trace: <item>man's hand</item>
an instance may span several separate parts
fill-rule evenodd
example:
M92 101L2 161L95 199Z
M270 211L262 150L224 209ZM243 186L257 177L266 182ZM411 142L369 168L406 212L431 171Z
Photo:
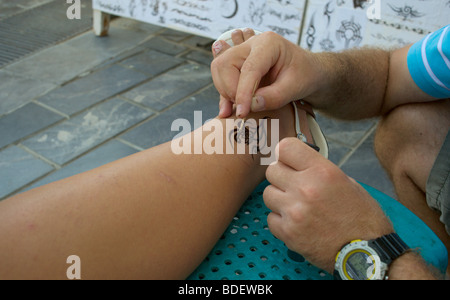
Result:
M256 36L250 32L244 32L240 39L241 43L231 48L222 40L213 45L213 51L215 58L211 65L212 76L216 87L221 96L220 109L221 107L220 117L228 117L231 113L231 105L236 103L236 116L243 118L250 112L277 109L294 100L306 97L316 91L323 82L323 76L319 72L313 55L287 40L279 35L272 32L266 32Z
M267 207L273 211L268 216L268 224L272 233L286 244L288 248L301 254L310 262L319 267L332 273L336 254L345 244L355 239L371 240L394 231L390 222L375 200L357 183L345 174L336 166L305 144L294 137L282 140L277 147L279 158L278 164L269 166L266 173L267 180L272 184L265 189L263 196Z

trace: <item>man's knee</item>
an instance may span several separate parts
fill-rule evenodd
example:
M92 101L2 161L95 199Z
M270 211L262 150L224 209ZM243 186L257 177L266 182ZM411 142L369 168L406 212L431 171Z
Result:
M419 140L422 134L421 129L414 120L415 120L419 117L417 108L410 105L405 105L395 109L381 119L378 125L374 142L375 152L381 163L391 174L392 170L407 153L415 141Z
M375 151L381 163L391 177L406 174L418 184L421 188L425 188L427 178L432 166L450 126L450 101L439 101L431 103L411 104L398 107L381 119L375 137Z

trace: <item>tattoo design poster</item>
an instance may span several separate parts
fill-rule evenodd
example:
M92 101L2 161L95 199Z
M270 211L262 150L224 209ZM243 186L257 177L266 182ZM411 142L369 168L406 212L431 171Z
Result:
M435 0L308 0L307 10L303 26L300 46L315 52L326 51L339 51L355 47L368 46L374 46L386 48L401 47L422 39L425 35L438 29L450 23L450 0Z
M93 8L110 14L127 17L162 26L189 32L214 39L226 31L234 28L249 27L261 31L273 31L283 36L294 43L298 43L300 35L306 0L93 0Z

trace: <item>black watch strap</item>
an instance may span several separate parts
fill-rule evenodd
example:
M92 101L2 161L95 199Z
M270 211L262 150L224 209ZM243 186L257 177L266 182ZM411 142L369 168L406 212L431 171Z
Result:
M386 263L388 265L394 260L410 249L403 240L395 233L390 234L386 235L376 239L368 241L368 245L374 249L379 255L382 262Z

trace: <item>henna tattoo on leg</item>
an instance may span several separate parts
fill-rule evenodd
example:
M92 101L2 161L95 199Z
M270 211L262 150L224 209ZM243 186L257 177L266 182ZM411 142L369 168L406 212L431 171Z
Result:
M261 149L267 147L268 138L267 137L267 120L272 119L267 116L260 120L259 124L258 124L252 122L246 123L252 119L246 121L242 120L238 127L235 127L229 134L228 138L231 143L233 141L239 144L245 143L244 144L250 147L249 152L252 156L253 161L254 159L254 154L257 154L261 152Z

